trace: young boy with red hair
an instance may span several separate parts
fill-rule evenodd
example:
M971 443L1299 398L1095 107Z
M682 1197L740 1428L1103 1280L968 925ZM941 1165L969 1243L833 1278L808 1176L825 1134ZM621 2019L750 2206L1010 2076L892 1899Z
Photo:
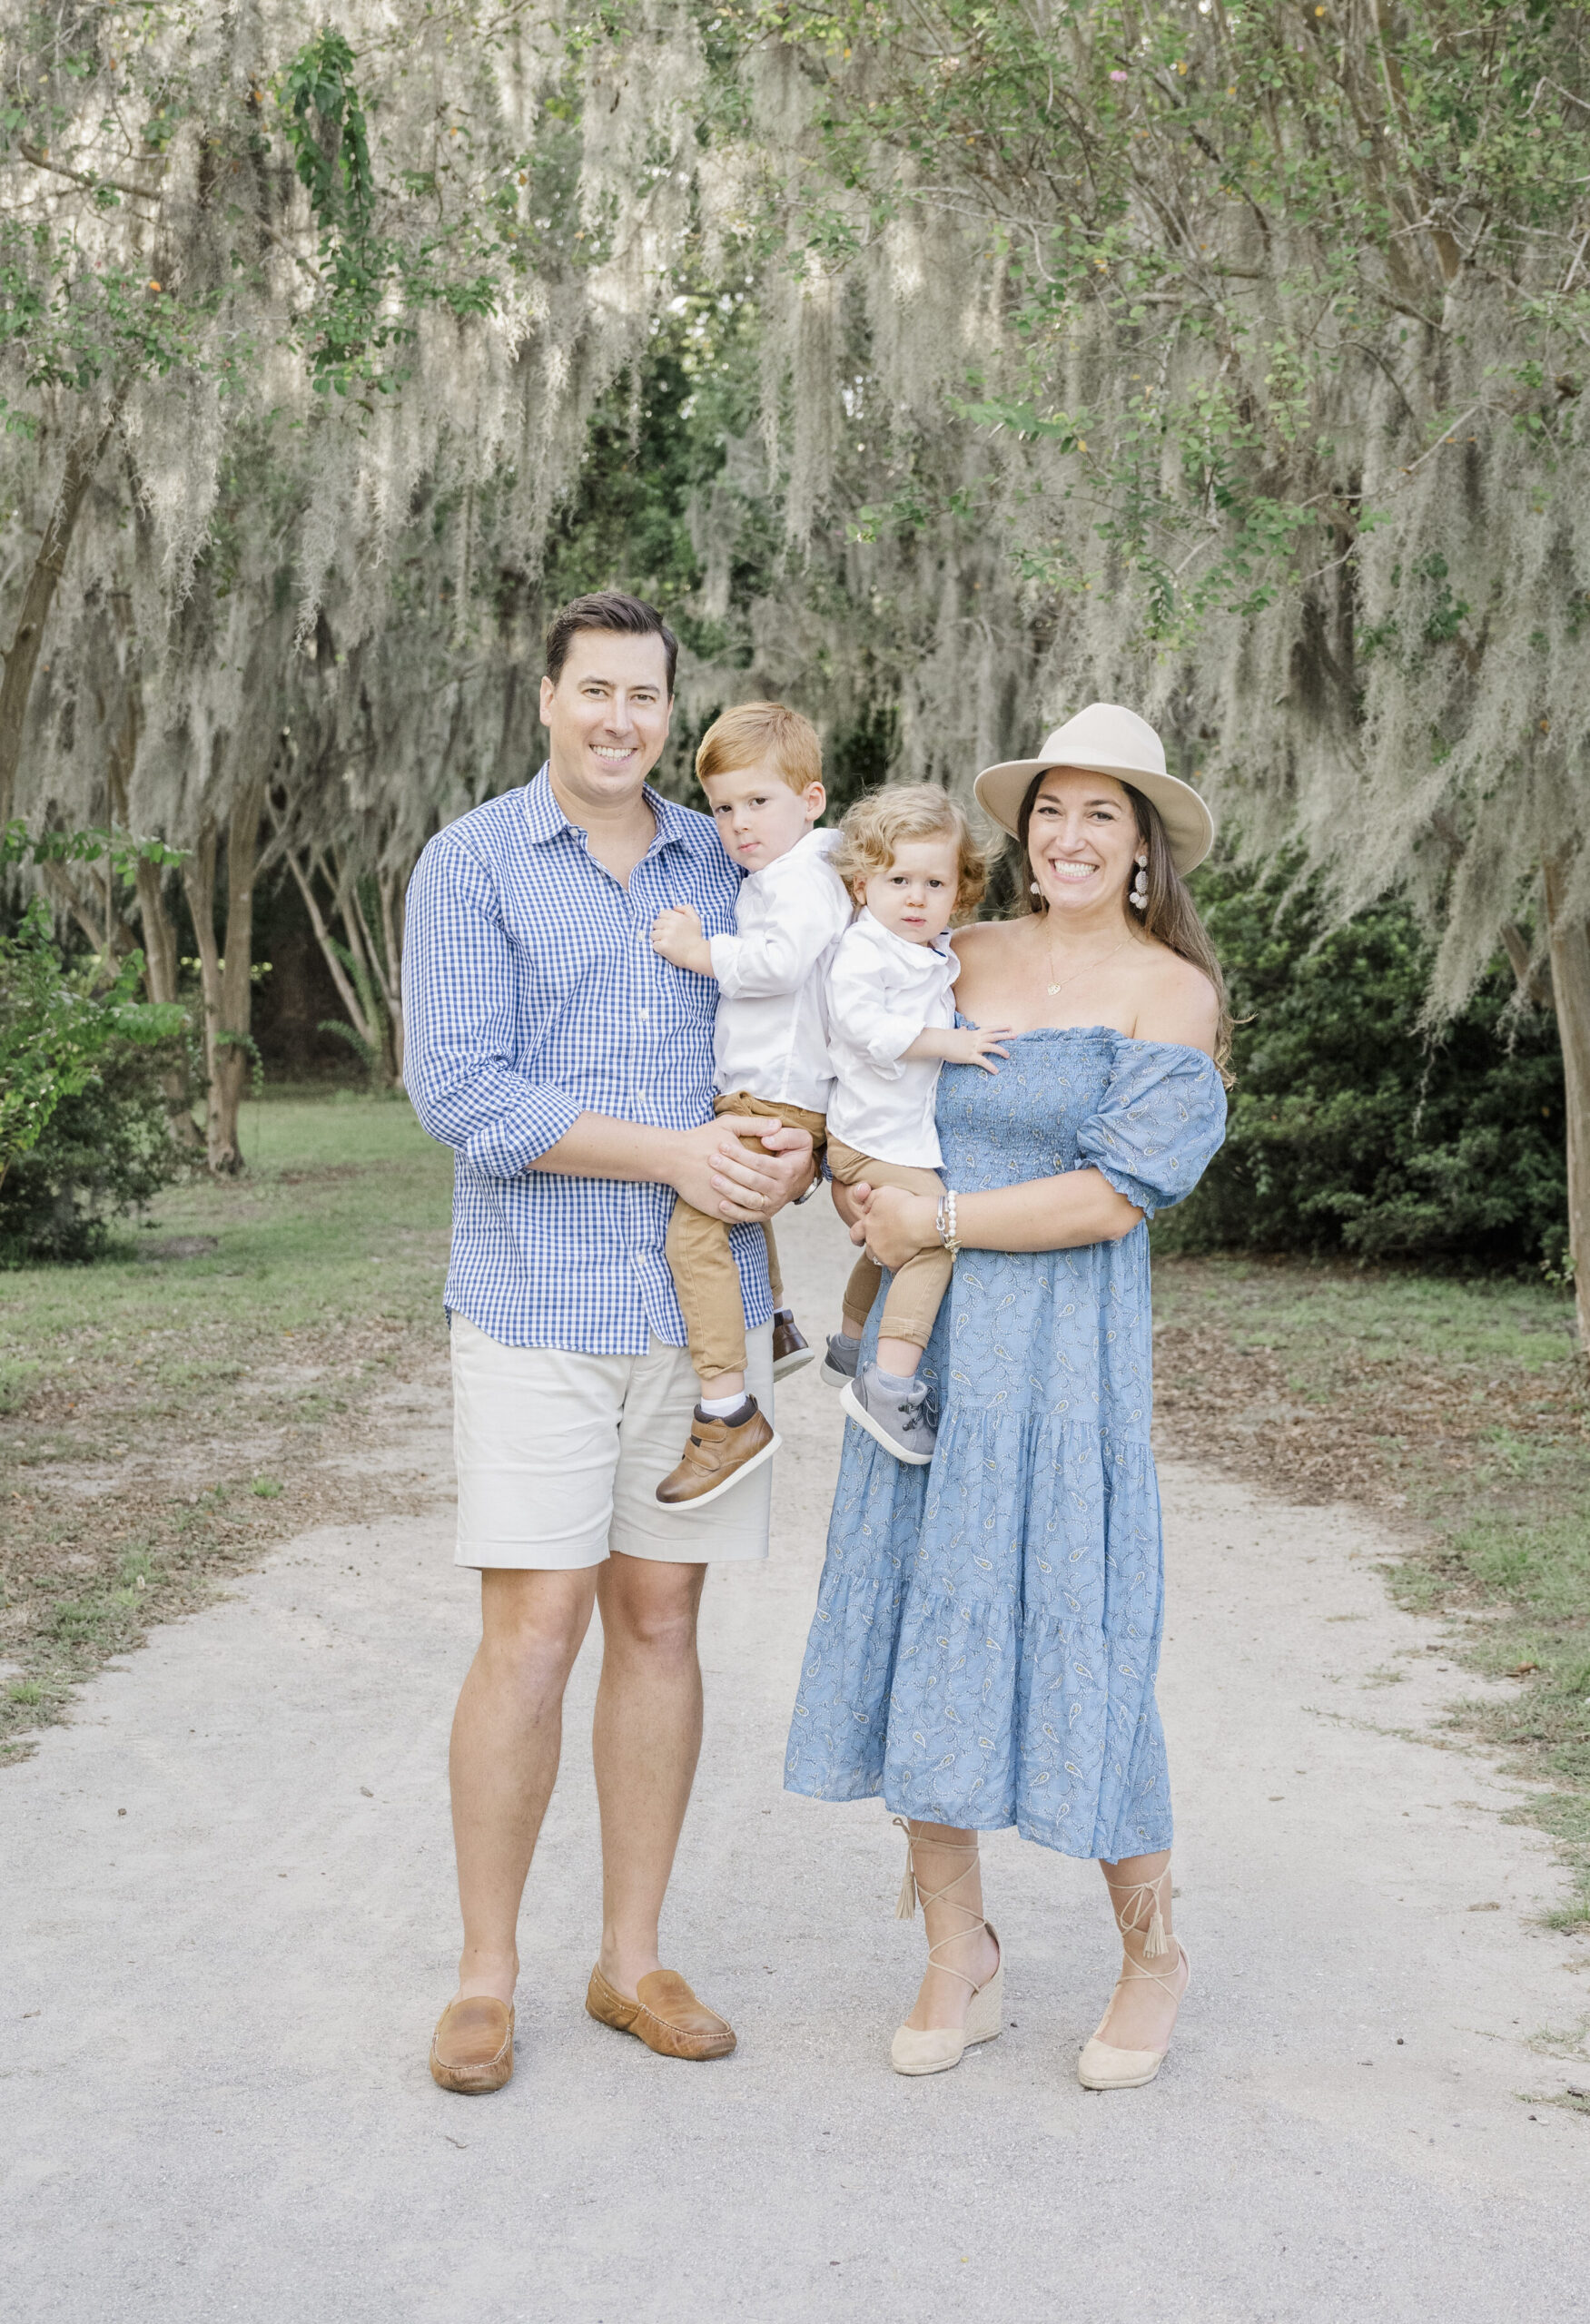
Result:
M821 1155L831 1081L824 1000L827 959L851 920L851 900L828 860L839 834L814 828L826 805L818 737L807 720L776 702L755 702L726 711L708 729L696 755L696 771L724 850L746 875L738 893L736 933L706 940L697 914L686 907L660 913L652 929L652 945L667 960L718 983L715 1046L717 1113L769 1118L809 1132ZM746 1385L745 1308L726 1224L680 1201L676 1206L665 1246L702 1392L680 1463L656 1490L662 1505L687 1512L715 1499L772 1455L780 1441ZM771 1226L764 1228L775 1299L775 1378L812 1360L784 1296Z

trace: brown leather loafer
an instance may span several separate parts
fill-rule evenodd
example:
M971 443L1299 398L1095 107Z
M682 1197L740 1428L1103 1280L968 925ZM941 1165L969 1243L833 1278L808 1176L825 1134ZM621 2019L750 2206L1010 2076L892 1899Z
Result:
M747 1395L737 1415L730 1420L709 1418L696 1407L688 1443L680 1462L655 1490L659 1505L686 1512L706 1505L731 1489L779 1449L781 1442L753 1397Z
M598 1967L593 1968L586 2002L588 2013L601 2023L637 2037L659 2055L683 2059L704 2059L726 2056L735 2049L737 2038L727 2024L698 2001L686 1981L676 1971L654 1971L638 1981L637 2001L627 2000L607 1983Z
M815 1353L802 1334L791 1310L783 1309L775 1311L772 1339L775 1381L781 1380L815 1360Z
M454 2001L444 2010L433 2034L430 2058L431 2076L441 2088L463 2094L487 2094L501 2089L513 2073L514 2009L493 1996L479 1995Z

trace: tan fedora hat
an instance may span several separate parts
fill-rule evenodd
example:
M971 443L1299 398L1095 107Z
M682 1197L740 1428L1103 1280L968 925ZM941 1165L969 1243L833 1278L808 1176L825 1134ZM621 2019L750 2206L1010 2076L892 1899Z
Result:
M1213 844L1216 828L1209 807L1195 790L1166 771L1164 748L1158 732L1137 714L1122 706L1094 702L1047 735L1037 757L992 765L977 774L973 789L978 803L1001 828L1016 837L1020 805L1033 777L1054 767L1066 767L1114 776L1144 794L1160 813L1176 868L1185 875L1205 858Z

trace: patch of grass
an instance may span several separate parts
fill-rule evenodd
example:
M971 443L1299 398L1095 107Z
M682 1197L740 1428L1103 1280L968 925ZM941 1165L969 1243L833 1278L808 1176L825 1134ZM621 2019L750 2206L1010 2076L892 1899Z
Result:
M113 1257L90 1266L31 1267L7 1274L0 1323L0 1659L23 1665L24 1678L0 1696L0 1760L26 1748L25 1731L61 1715L74 1688L107 1658L138 1643L150 1626L198 1604L218 1578L256 1561L274 1538L368 1504L369 1486L315 1467L322 1427L334 1418L341 1452L370 1393L391 1378L431 1366L446 1346L439 1299L447 1254L452 1157L425 1137L407 1105L341 1092L268 1098L243 1109L242 1143L250 1168L235 1182L196 1181L164 1194L145 1228L125 1236ZM199 1256L145 1258L142 1252L197 1243Z
M1518 2093L1521 2102L1533 2106L1554 2106L1582 2115L1590 2116L1590 2094L1576 2088L1558 2093L1542 2095Z
M1410 1531L1407 1551L1388 1577L1397 1600L1413 1610L1453 1618L1452 1659L1481 1676L1516 1681L1516 1698L1463 1705L1457 1723L1524 1777L1550 1785L1518 1812L1558 1838L1575 1884L1551 1925L1566 1930L1590 1926L1590 1377L1575 1344L1571 1302L1542 1284L1357 1268L1303 1261L1174 1257L1155 1260L1156 1416L1174 1450L1234 1469L1297 1501L1360 1500Z

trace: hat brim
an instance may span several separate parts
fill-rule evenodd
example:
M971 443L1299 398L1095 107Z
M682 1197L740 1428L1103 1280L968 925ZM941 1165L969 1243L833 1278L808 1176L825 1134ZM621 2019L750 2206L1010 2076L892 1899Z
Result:
M1039 758L1002 763L983 770L974 780L974 797L985 813L1012 838L1018 836L1017 817L1027 789L1034 777L1057 766L1075 766L1078 771L1109 775L1148 797L1160 815L1175 866L1184 876L1204 860L1213 846L1216 827L1209 805L1190 785L1170 774L1121 764L1108 764L1096 756L1084 763Z

